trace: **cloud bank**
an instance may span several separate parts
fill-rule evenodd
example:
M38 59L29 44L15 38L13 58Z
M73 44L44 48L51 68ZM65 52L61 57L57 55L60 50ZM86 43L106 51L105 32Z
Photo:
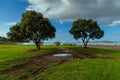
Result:
M120 26L120 21L114 21L107 26L110 26L115 27L116 26Z
M57 19L66 20L70 20L78 18L89 18L106 20L107 19L113 19L118 18L116 19L120 18L120 8L119 3L120 5L120 0L28 0L29 4L30 4L27 8L27 10L33 10L43 13L44 15L45 16L51 19Z

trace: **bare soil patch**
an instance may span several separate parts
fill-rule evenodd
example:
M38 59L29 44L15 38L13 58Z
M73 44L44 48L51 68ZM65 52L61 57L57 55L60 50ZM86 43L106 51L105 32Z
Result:
M107 60L114 60L116 59L112 57L107 55L102 55L104 56L99 56L99 58Z

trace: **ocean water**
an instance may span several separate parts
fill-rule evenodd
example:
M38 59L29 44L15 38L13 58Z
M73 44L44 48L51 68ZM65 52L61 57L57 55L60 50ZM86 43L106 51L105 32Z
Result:
M88 45L109 45L120 46L120 42L110 43L101 42L95 43L97 42L93 43L95 42L89 42ZM74 42L62 43L61 41L61 44L70 44L83 45L83 43L81 42L78 43L77 41L76 43ZM54 45L54 42L43 42L43 45ZM28 42L30 43L21 43L24 45L34 45L34 43L32 42Z
M120 45L119 41L118 43L104 43L100 42L102 43L88 43L88 45L109 45L114 46L112 45L116 46L114 45L119 46L120 46ZM83 45L83 43L79 43L76 45Z

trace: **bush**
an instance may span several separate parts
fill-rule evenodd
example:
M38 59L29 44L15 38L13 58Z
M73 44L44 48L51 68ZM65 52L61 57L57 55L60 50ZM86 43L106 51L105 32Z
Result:
M56 47L57 46L60 46L62 44L58 41L54 43Z

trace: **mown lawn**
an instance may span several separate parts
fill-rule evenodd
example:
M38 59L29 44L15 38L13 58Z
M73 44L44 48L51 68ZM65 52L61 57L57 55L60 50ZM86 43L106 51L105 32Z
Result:
M56 66L50 66L46 71L39 75L39 76L38 80L119 80L120 78L120 61L118 60L119 61L115 60L109 60L93 59L86 59L84 60L76 59L71 62Z
M39 75L39 79L37 80L43 80L41 79L46 80L119 80L120 78L120 51L111 50L105 49L89 48L85 49L81 47L75 46L64 46L62 47L77 51L79 53L90 53L95 54L101 56L105 56L103 55L114 57L112 58L117 58L115 59L110 60L104 59L83 59L85 60L81 59L75 59L71 62L70 62L60 65L57 66L51 65L49 67L46 71Z
M0 71L13 67L13 66L17 66L21 65L25 63L25 59L27 59L27 58L36 56L48 53L51 53L56 51L56 48L52 46L42 46L41 50L37 51L30 51L28 50L32 49L36 47L33 45L16 45L7 44L3 45L0 45Z
M90 53L95 54L101 56L106 55L117 58L120 58L120 51L114 50L105 49L95 48L88 48L86 49L82 47L78 46L64 46L62 47L66 48L77 51L79 53Z
M42 55L44 54L57 52L57 51L56 47L52 46L42 46L41 50L39 51L28 51L28 49L35 48L35 46L33 45L0 45L0 80L21 80L21 78L19 77L29 76L29 79L25 79L23 80L119 80L120 78L120 51L111 50L103 49L91 48L85 49L81 47L75 46L61 46L58 48L65 48L69 49L74 50L80 54L81 53L90 53L95 54L100 56L107 55L117 59L111 59L111 60L96 58L98 59L75 59L69 62L62 64L58 65L51 63L44 67L46 69L39 74L35 75L36 77L36 79L33 76L35 72L41 69L41 67L39 66L32 65L27 67L26 69L21 70L19 74L11 73L6 73L2 71L9 70L17 66L20 66L26 64L26 59L30 58L31 57Z

